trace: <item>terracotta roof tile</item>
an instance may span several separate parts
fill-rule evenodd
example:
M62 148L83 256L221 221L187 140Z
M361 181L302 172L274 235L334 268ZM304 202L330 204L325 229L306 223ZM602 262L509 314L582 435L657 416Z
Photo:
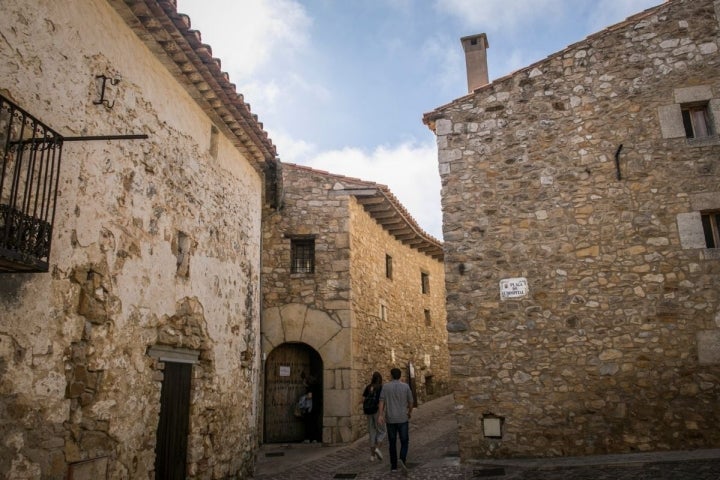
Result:
M381 184L352 177L335 174L322 170L314 169L306 166L289 163L282 163L282 167L304 171L328 177L347 184L344 190L349 195L354 196L370 216L374 218L379 225L399 241L427 255L440 261L444 259L443 243L426 232L420 227L412 216L386 185ZM381 216L377 214L381 210L385 212L391 208L396 214L392 216ZM377 200L381 201L382 208L378 208ZM375 190L375 193L368 193L367 190Z
M273 161L277 155L276 149L256 115L251 113L249 105L244 102L244 97L236 91L236 85L230 82L229 74L222 71L221 60L213 57L211 45L202 43L201 31L193 30L190 16L177 12L177 3L173 0L109 0L126 22L149 47L157 55L162 51L170 62L164 62L211 118L216 119L228 134L236 138L235 145L242 151L250 154L257 168L262 168L262 164Z

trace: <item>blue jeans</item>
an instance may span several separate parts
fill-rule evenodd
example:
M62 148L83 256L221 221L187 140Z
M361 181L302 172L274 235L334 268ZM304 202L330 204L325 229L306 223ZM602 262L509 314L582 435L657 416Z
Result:
M405 422L403 423L387 423L387 429L391 469L397 469L397 461L398 457L397 452L397 448L396 441L399 434L401 445L399 459L406 463L409 444L409 422Z

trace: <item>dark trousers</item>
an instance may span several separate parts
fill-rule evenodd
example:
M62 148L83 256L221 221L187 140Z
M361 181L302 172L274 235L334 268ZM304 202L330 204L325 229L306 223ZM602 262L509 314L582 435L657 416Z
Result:
M313 411L308 414L304 414L303 419L305 426L305 440L313 441L322 442L322 433L320 425L320 419L319 415Z
M398 436L400 437L400 446L401 444L399 459L406 463L409 444L409 422L405 422L403 423L387 423L387 429L391 469L397 469L397 462L398 458L396 441Z

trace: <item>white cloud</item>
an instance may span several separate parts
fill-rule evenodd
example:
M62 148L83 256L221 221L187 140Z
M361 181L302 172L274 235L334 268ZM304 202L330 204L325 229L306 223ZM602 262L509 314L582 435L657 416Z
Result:
M440 180L437 164L437 149L435 143L419 144L412 142L408 142L395 146L381 146L370 152L355 148L347 147L341 150L322 152L298 163L335 174L348 176L387 185L394 194L413 217L421 228L438 239L442 239L442 220L440 198Z
M210 44L213 50L213 56L222 60L224 70L228 65L233 67L227 71L236 82L254 75L257 71L282 57L292 57L308 45L309 31L312 21L301 4L294 0L248 0L238 1L216 0L178 0L178 11L190 16L193 29L200 30L204 43ZM217 15L217 11L222 11L223 15Z
M266 129L270 137L277 148L281 160L288 163L304 164L311 158L317 154L317 147L311 143L303 140L298 140L293 138L284 131L276 130L270 127Z
M246 102L251 103L254 111L260 111L265 115L272 113L286 111L295 107L299 104L327 104L332 101L333 93L325 85L318 83L313 83L297 73L286 73L285 75L267 80L254 80L237 85L237 90L243 93Z

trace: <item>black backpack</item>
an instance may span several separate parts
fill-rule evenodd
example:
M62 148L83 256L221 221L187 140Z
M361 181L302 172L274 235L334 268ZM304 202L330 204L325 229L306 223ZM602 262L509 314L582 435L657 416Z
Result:
M377 413L378 409L379 400L380 394L382 387L380 386L374 391L370 391L368 395L364 398L363 405L363 412L368 415Z

